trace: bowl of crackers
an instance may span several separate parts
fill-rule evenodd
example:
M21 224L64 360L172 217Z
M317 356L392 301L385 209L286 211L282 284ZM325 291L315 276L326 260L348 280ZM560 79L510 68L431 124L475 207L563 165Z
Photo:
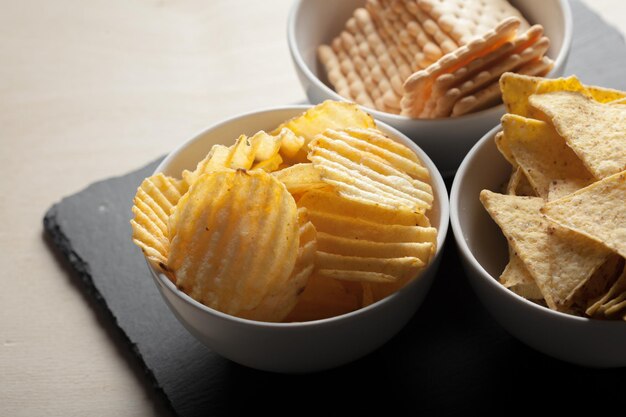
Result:
M167 156L152 175L141 183L133 202L133 240L145 255L157 287L175 316L197 339L222 356L249 367L275 372L300 373L329 369L360 358L383 344L402 328L419 307L431 285L440 259L449 221L447 191L440 173L428 156L403 134L370 116L353 103L327 101L317 106L295 106L263 110L231 118L198 134Z
M572 23L570 6L566 0L465 0L347 0L339 2L328 0L298 0L293 7L288 20L288 43L297 73L310 102L318 103L328 99L352 101L362 106L376 118L400 130L418 144L433 160L444 176L452 176L469 149L490 129L497 124L504 113L497 81L504 71L536 76L561 76L571 47Z
M626 363L626 232L626 92L584 85L574 76L560 79L547 79L506 73L500 81L507 111L500 124L478 142L460 166L451 191L451 223L466 272L477 295L498 322L518 339L543 353L568 362L591 367L623 367Z

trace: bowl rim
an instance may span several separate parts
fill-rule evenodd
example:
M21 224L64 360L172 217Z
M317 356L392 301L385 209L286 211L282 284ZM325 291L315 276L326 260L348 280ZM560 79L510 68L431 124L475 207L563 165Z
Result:
M323 319L301 322L266 322L236 317L204 305L178 289L174 283L163 274L155 270L146 258L149 269L154 280L192 307L223 321L227 321L242 326L252 326L279 329L288 329L314 326L333 325L341 321L348 320L358 316L371 314L375 310L397 298L412 286L417 285L420 281L419 277L392 294L374 303L351 312ZM383 133L391 134L392 139L401 138L410 149L414 151L428 169L431 176L431 186L438 191L439 197L438 201L441 222L437 230L437 250L425 269L421 271L419 275L424 275L429 268L436 267L439 258L442 254L447 236L450 216L449 196L442 175L430 157L413 141L397 129L379 120L375 119L377 127L383 127ZM180 144L159 163L152 175L160 172L176 158L178 154L191 145L202 140L203 136L216 129L254 115L289 110L305 110L315 106L310 104L299 104L295 105L269 107L241 113L221 121L201 130Z
M491 142L496 146L493 141L496 134L502 130L501 123L486 133L472 148L465 157L458 169L451 188L450 199L450 220L451 226L458 250L476 272L479 277L491 287L495 289L498 296L509 297L511 302L516 302L529 308L534 309L545 316L563 320L569 320L578 324L590 326L613 327L626 326L626 322L617 320L602 320L577 316L553 310L533 302L521 296L506 288L498 282L496 277L492 276L477 260L464 238L464 234L459 219L459 208L461 188L461 183L468 174L468 170L476 154Z
M307 0L296 0L289 11L287 25L287 40L291 56L296 66L312 84L334 100L352 102L336 92L314 74L304 61L296 42L296 17L302 4ZM397 123L416 122L434 125L443 121L461 122L475 119L492 117L504 112L504 104L500 104L479 111L456 117L445 117L430 119L421 119L385 112L365 106L358 105L373 115L375 119L386 119L391 123ZM568 0L557 0L563 13L564 23L564 29L562 45L554 62L554 66L545 77L550 78L556 70L563 67L570 53L573 33L573 21L571 7Z

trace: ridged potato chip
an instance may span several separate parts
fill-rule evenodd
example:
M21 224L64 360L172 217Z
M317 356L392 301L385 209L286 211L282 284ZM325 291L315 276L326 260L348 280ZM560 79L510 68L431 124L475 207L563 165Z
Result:
M274 177L286 186L291 194L296 194L305 192L314 189L327 187L326 183L322 181L320 172L312 163L299 163L275 172L273 172Z
M289 281L298 257L299 239L298 211L295 202L284 186L264 171L225 170L199 176L175 209L176 233L172 238L167 266L175 274L177 286L193 298L208 306L229 314L259 320L281 320L274 312L261 308L264 298L277 295ZM250 313L260 307L258 314Z
M411 151L398 144L390 145L392 141L374 129L347 129L341 132L329 129L310 143L309 159L320 172L322 181L332 186L345 198L373 205L382 205L393 209L425 213L430 208L433 200L432 189L425 181L428 177L428 173ZM407 157L411 153L411 158Z
M296 262L290 276L285 285L277 285L273 292L265 296L259 305L253 309L241 311L239 316L244 318L257 319L261 318L266 321L270 321L275 322L283 320L294 308L298 302L300 296L305 290L307 283L315 265L315 257L317 244L316 239L316 231L313 225L308 219L306 208L300 208L298 212L299 234L299 247Z
M434 251L436 240L436 229L423 225L422 214L395 211L383 206L376 206L346 199L332 191L322 190L315 190L305 193L298 202L298 206L308 208L309 217L318 231L317 275L328 278L351 281L378 283L393 283L413 278L428 262Z
M158 173L144 180L137 190L134 200L132 210L134 217L131 221L133 242L141 248L146 257L154 267L165 273L171 278L169 271L166 266L170 243L168 225L168 220L172 211L180 199L188 190L185 182Z
M328 100L308 110L301 115L293 118L283 123L271 133L275 134L279 134L285 127L296 135L302 138L304 142L301 148L294 154L292 148L288 150L295 162L307 162L306 157L308 150L308 143L314 139L317 135L322 133L328 129L343 129L351 127L356 128L372 128L376 126L374 120L370 115L363 111L355 103L338 102Z

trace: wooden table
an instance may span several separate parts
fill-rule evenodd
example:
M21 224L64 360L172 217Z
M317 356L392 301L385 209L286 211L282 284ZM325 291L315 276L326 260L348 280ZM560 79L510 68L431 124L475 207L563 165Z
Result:
M125 173L166 152L201 129L225 117L262 107L297 102L305 99L292 66L286 43L286 20L291 0L242 1L94 0L87 2L72 0L3 2L0 15L0 136L1 144L0 215L4 222L0 230L0 258L4 270L0 304L0 415L14 416L47 415L165 415L169 414L110 322L99 314L63 265L49 249L42 236L41 219L46 209L54 202L96 180ZM620 0L595 0L586 3L626 33L626 5Z

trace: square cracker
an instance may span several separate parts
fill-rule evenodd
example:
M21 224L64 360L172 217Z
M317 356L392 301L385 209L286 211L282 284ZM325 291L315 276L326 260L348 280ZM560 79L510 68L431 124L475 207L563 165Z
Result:
M420 115L432 91L433 85L436 79L443 74L451 73L468 64L472 61L488 54L504 44L513 40L520 25L519 19L509 18L500 23L497 27L478 38L443 57L427 68L414 73L404 82L404 95L401 102L402 114L416 117Z
M557 131L578 156L593 175L599 179L626 170L626 106L599 103L584 95L576 92L561 91L542 94L534 94L530 96L529 103L550 118Z
M522 31L530 26L521 13L506 0L449 0L445 1L433 0L418 0L419 7L436 20L440 27L452 37L455 41L461 45L468 43L473 39L482 35L496 26L503 20L510 17L514 17L520 20Z

